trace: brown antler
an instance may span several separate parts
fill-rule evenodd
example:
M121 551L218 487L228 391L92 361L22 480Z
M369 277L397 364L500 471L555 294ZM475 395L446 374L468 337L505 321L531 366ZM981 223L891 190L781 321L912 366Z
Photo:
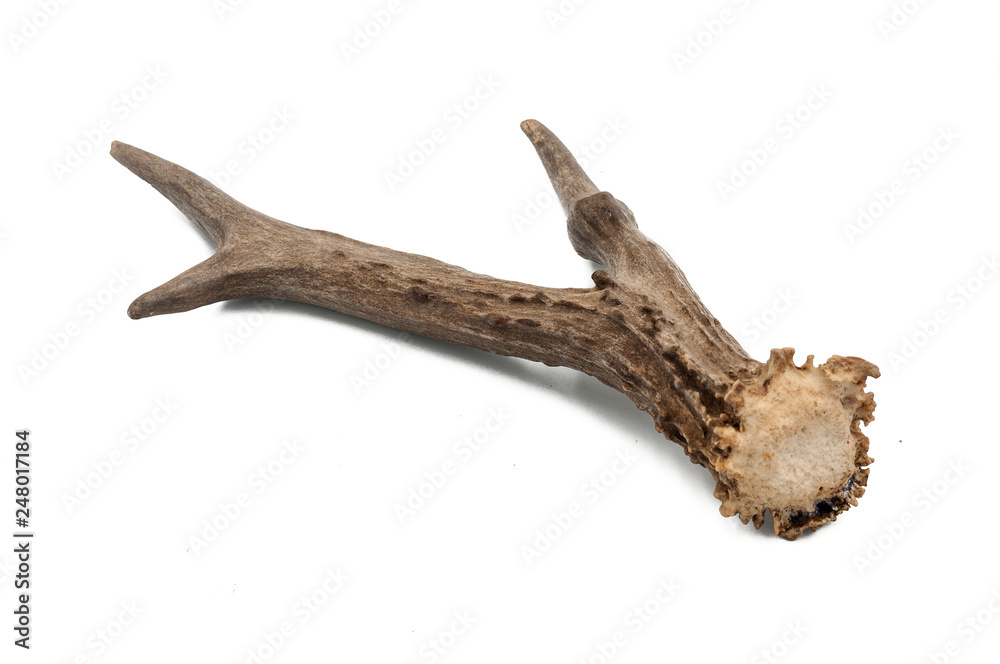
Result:
M528 119L521 126L535 146L568 217L568 233L577 253L608 268L593 273L595 288L549 288L492 278L429 258L360 242L335 233L306 229L273 219L237 202L204 179L164 159L117 141L111 147L112 156L167 197L218 245L214 256L137 299L127 311L133 319L178 312L241 296L279 298L321 306L411 332L496 353L577 369L622 392L653 417L657 429L682 445L693 461L707 467L716 479L722 514L762 525L766 509L773 513L775 533L789 539L836 518L863 494L868 474L868 442L858 425L873 420L874 400L864 389L866 378L880 375L876 366L859 358L834 356L825 364L814 368L811 355L801 368L792 364L793 349L775 349L766 363L754 361L707 310L669 255L639 231L630 209L607 192L599 192L564 145L542 124Z

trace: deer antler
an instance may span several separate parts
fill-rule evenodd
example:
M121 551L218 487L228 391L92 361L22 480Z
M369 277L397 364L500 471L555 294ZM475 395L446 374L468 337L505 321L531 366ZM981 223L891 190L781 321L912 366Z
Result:
M775 349L766 363L754 361L708 311L669 255L640 232L628 207L594 185L562 142L539 122L527 120L521 126L534 145L568 217L568 234L577 253L606 267L593 273L594 288L549 288L492 278L429 258L360 242L335 233L302 228L268 217L237 202L204 179L166 160L117 141L111 147L112 156L159 191L200 227L219 247L212 257L135 300L127 311L132 319L180 312L223 300L245 297L279 298L321 306L411 332L496 353L580 370L621 392L653 417L656 429L682 445L690 458L713 473L722 514L761 526L766 509L772 511L775 533L788 539L833 520L862 496L869 472L868 441L858 425L873 420L874 398L864 390L866 378L880 375L876 366L859 358L835 356L816 368L811 355L801 368L792 364L793 348Z

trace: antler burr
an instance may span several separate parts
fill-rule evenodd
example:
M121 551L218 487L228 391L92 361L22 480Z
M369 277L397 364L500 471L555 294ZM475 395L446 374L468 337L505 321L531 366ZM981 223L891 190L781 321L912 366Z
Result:
M593 273L593 288L550 288L491 278L430 258L368 244L334 233L290 225L246 207L204 179L169 161L117 141L110 148L113 157L164 195L209 236L219 248L212 257L135 300L127 311L133 319L180 312L220 301L246 297L279 298L321 306L414 333L492 352L580 370L621 392L652 416L656 429L682 445L692 461L706 467L715 478L721 513L761 527L766 511L772 512L775 533L788 539L833 520L862 496L869 473L868 439L859 428L873 419L874 399L864 390L867 377L879 377L878 367L860 358L835 356L815 367L811 355L802 366L794 366L792 348L774 349L765 363L754 361L708 311L670 256L638 230L633 214L625 204L595 186L563 143L542 124L530 119L520 126L532 141L566 213L569 237L578 254L606 267Z

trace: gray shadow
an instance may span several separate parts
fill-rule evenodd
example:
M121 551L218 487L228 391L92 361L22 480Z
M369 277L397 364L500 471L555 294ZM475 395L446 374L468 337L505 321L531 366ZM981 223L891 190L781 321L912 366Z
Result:
M561 367L551 367L524 359L497 355L477 349L418 335L412 334L406 343L424 352L501 375L509 379L533 388L552 392L583 409L611 422L624 433L623 438L639 441L645 446L683 469L684 479L699 491L707 491L710 495L715 487L715 481L707 470L691 462L680 446L656 431L649 415L639 409L624 395L592 377L575 370ZM399 333L396 329L339 312L311 305L282 301L277 309L286 314L324 320L332 324L343 325L367 332L379 337L391 336ZM223 302L222 310L236 314L256 312L259 299L250 298ZM327 351L332 354L337 352L331 346Z

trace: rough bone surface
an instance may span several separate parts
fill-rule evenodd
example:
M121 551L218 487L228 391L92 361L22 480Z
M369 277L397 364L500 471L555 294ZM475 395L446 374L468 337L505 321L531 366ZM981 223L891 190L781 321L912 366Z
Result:
M496 279L430 258L368 244L334 233L290 225L246 207L204 179L169 161L117 141L111 147L113 157L164 195L209 236L219 248L209 259L135 300L127 311L133 319L180 312L220 301L249 297L279 298L321 306L414 333L492 352L580 370L621 392L652 417L658 430L681 445L692 460L712 472L722 514L761 526L766 510L772 513L775 533L788 539L833 520L862 496L869 472L868 440L859 427L873 420L874 398L864 390L867 377L879 377L878 367L860 358L835 356L815 367L812 356L800 367L792 364L793 349L774 349L766 363L754 361L708 311L670 256L638 230L632 211L612 195L598 190L559 139L540 123L528 119L521 126L534 145L568 217L568 234L577 253L606 267L593 273L594 288L552 288Z

